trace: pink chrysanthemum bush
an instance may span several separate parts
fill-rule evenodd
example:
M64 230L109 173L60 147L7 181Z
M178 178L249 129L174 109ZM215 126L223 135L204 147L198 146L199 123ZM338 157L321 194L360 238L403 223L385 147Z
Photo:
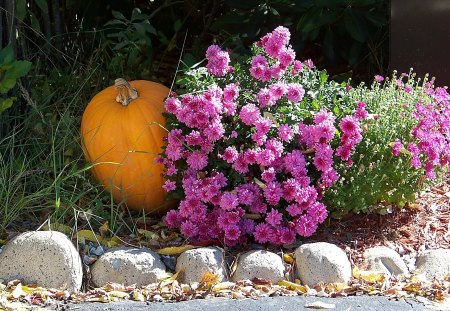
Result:
M168 212L164 222L170 227L179 228L182 234L192 240L220 240L226 245L231 246L251 240L279 245L292 243L298 236L311 236L328 215L327 208L323 202L323 196L339 179L339 170L345 170L352 166L352 158L356 149L363 139L363 128L371 126L365 103L350 98L348 87L327 81L326 74L317 70L310 60L302 61L296 59L295 52L289 44L290 34L287 28L278 27L252 46L253 55L248 61L232 63L230 53L213 44L206 52L207 66L186 71L181 83L180 96L173 94L165 102L169 130L165 152L159 160L165 165L167 181L163 187L170 195L180 200L178 208Z
M388 78L376 75L372 86L361 85L349 90L347 94L351 101L357 100L365 103L368 111L372 113L373 119L364 131L364 138L357 148L353 157L354 165L346 170L340 170L341 179L326 191L325 201L334 215L342 216L350 212L389 212L393 206L401 207L410 202L414 202L416 194L428 185L447 181L450 158L450 96L445 87L436 87L434 79L428 80L428 75L421 80L412 71L408 73L394 74Z

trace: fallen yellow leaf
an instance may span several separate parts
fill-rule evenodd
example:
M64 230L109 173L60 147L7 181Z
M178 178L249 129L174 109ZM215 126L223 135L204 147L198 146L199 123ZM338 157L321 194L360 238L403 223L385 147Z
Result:
M111 297L115 297L120 298L122 299L130 297L129 296L129 294L125 292L121 291L111 291L108 293Z
M92 230L88 230L84 229L86 230L81 230L77 232L77 234L78 240L83 241L90 241L94 242L101 243L103 242L103 238L99 235L95 234Z
M302 293L306 293L308 290L305 286L298 284L286 280L282 280L278 282L279 287L280 286L284 286L289 289L302 292Z
M196 248L195 246L191 245L184 245L182 246L178 246L168 247L157 250L157 253L163 255L178 255L188 250Z
M353 270L353 277L357 279L361 279L370 282L374 283L377 282L382 282L385 280L386 276L384 273L376 271L369 271L359 270L356 266Z
M133 290L132 296L133 300L137 301L141 301L141 302L145 301L145 299L144 295L140 292L136 290L134 292Z
M294 263L294 259L293 258L290 254L285 254L287 253L283 254L283 258L286 263L292 264Z

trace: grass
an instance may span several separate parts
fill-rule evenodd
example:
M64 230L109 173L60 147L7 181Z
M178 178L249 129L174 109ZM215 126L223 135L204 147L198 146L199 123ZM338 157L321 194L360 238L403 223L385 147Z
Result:
M67 72L55 68L50 70L36 65L30 78L33 82L32 92L22 97L28 102L29 112L25 115L21 115L8 118L0 118L0 128L5 122L17 124L0 142L0 234L8 228L13 230L36 229L44 222L59 223L80 228L92 219L95 226L109 221L111 230L116 231L120 228L120 218L118 206L112 200L111 196L97 183L92 179L89 171L90 165L84 161L80 141L80 122L83 111L92 96L108 83L107 74L99 69L101 59L95 57L90 64L71 65ZM97 215L97 217L79 217L79 215ZM25 220L28 224L26 229L22 226Z

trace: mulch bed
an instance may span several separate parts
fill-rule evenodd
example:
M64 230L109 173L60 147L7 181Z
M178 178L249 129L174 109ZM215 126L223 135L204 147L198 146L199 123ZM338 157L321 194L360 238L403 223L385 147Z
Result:
M429 249L450 248L450 184L445 184L438 187L434 187L419 194L415 203L407 205L404 209L393 209L391 213L386 215L370 214L349 215L344 219L332 223L328 226L321 227L315 235L307 240L309 242L324 241L338 245L348 253L352 264L362 266L364 250L375 246L382 245L392 248L401 254L414 258L417 254Z

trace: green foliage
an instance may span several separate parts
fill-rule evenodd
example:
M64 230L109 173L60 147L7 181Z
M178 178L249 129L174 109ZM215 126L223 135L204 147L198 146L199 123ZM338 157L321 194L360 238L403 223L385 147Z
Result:
M121 67L128 66L132 67L137 65L150 66L153 52L152 45L152 38L157 34L155 28L150 24L149 20L150 16L147 14L143 14L139 8L133 8L131 16L129 20L121 13L117 11L111 11L115 19L113 19L105 24L106 27L113 27L108 32L107 37L114 53L112 60L112 65Z
M325 0L285 1L281 0L247 1L225 0L224 4L228 10L214 22L211 29L216 32L240 52L245 51L245 46L256 40L258 36L269 31L279 25L284 25L292 30L293 44L300 58L313 58L319 67L325 67L335 75L343 73L351 68L356 69L364 76L368 72L382 73L387 60L386 55L388 28L389 5L387 0ZM241 37L245 42L236 41L231 34L240 33ZM336 69L329 68L336 65Z
M19 78L26 75L29 71L31 67L31 62L25 61L18 61L15 59L14 52L11 46L9 45L1 50L0 51L0 114L4 111L12 106L14 101L17 97L6 97L8 92L12 90L16 85Z
M411 155L406 149L402 150L402 156L398 157L393 156L392 145L398 138L402 141L412 141L411 131L417 122L413 114L415 104L421 101L425 104L432 101L431 97L424 92L424 86L427 81L416 80L411 72L406 79L405 85L413 89L409 93L399 87L398 82L401 78L394 74L391 80L382 85L376 82L369 87L361 85L348 92L349 100L353 102L361 101L367 104L367 109L373 116L363 134L364 138L357 148L355 155L352 159L355 163L350 167L341 167L339 172L342 178L325 196L325 201L334 217L340 217L349 213L368 213L375 212L384 213L388 211L387 206L403 207L407 203L414 202L416 194L424 188L430 182L425 179L423 170L412 168L410 162ZM441 178L444 172L440 171Z

